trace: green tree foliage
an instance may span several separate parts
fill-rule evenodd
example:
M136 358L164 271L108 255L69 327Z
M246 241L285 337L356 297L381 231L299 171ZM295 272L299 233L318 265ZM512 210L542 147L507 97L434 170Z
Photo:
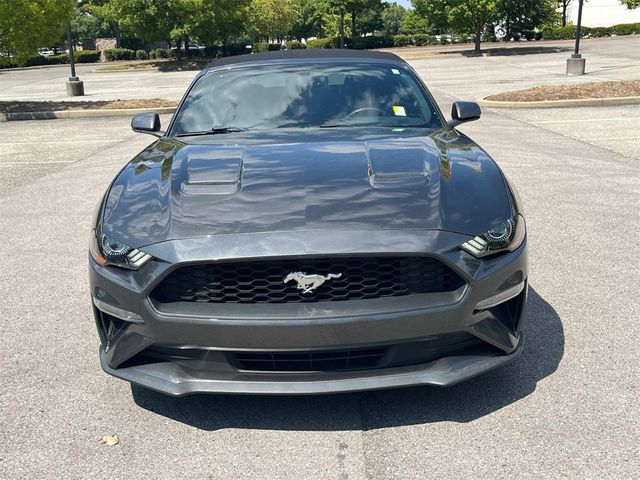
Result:
M383 31L385 35L396 35L400 33L402 28L403 22L407 14L406 9L398 4L393 3L389 4L386 4L382 13Z
M325 12L322 7L322 4L315 0L295 0L300 14L297 21L293 26L291 30L291 35L300 40L312 37L321 37L325 35L324 26Z
M531 32L541 25L551 23L551 21L556 15L555 9L557 3L553 0L498 0L498 15L504 24L507 38L517 38L521 36L526 32Z
M405 16L401 28L401 33L409 35L421 34L425 34L430 30L430 26L427 18L418 14L415 10L409 10Z
M289 32L299 21L300 16L299 5L292 0L253 0L250 6L250 23L256 35L265 38L284 38Z
M63 34L66 25L70 20L74 11L74 0L0 0L0 52L13 55L12 59L7 56L0 56L0 62L11 60L16 63L21 64L36 53L38 47L47 47L57 42Z
M632 9L639 8L640 6L640 0L620 0L621 2L622 3L628 7L626 8Z
M219 42L226 51L230 42L235 39L243 35L249 18L249 7L252 0L236 0L232 1L224 0L197 0L193 6L193 23L190 28L189 32L190 36L207 45L211 46Z

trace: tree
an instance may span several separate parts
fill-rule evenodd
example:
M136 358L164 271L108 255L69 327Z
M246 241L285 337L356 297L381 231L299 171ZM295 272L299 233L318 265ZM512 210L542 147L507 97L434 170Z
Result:
M292 0L253 0L250 7L250 21L256 35L261 37L281 39L289 33L295 24L299 21L300 13L297 3Z
M399 34L402 28L402 25L407 13L406 9L400 5L395 3L387 4L382 12L383 32L387 35L395 35Z
M526 32L530 32L542 25L551 21L556 14L555 10L556 2L548 0L498 0L498 11L500 19L504 22L507 39L516 38L522 35Z
M322 8L322 4L315 0L296 0L297 7L300 14L297 21L293 26L290 33L299 41L312 37L321 37L324 33L324 12Z
M630 9L634 9L640 7L640 0L620 0L620 1Z
M74 0L0 0L0 53L10 53L13 57L12 61L18 64L22 63L37 52L37 48L49 46L59 40L64 31L66 25L70 20L74 11ZM0 56L0 62L10 59L6 56Z
M459 1L449 2L455 4L449 8L449 15L451 23L459 29L464 31L471 30L475 36L475 52L479 53L481 50L481 38L484 28L489 24L496 20L498 13L496 0L469 0Z
M414 10L409 10L405 16L402 23L401 29L401 33L409 35L419 34L423 34L427 33L430 29L429 23L426 17L421 16Z
M344 22L349 2L349 0L325 0L325 6L329 12L334 13L338 15L338 23L339 47L344 49Z
M562 25L563 27L567 25L567 13L568 7L572 0L557 0L557 6L562 9L561 15L562 21Z

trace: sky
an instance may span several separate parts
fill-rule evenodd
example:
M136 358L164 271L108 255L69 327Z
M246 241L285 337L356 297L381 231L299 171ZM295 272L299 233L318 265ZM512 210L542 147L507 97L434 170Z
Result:
M411 6L411 0L391 0L392 3L397 3L401 5L406 8L410 8Z

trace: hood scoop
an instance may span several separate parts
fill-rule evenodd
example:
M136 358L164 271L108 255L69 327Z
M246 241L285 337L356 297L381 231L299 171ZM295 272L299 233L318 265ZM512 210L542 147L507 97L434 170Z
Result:
M186 159L187 167L187 175L181 186L181 193L185 195L196 194L227 195L239 192L242 186L243 162L243 149L232 148L234 149L216 149L213 153L210 149L199 152L195 150L189 153Z
M368 171L369 183L374 188L395 188L425 186L429 184L430 176L429 165L430 167L429 157L437 154L428 151L425 144L420 142L410 143L403 141L394 142L386 141L384 142L367 142Z

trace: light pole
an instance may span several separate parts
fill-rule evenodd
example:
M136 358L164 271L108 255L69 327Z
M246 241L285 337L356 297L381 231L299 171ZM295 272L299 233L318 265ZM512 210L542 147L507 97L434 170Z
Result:
M584 0L579 0L578 11L578 16L576 30L575 51L567 61L566 74L581 75L585 74L586 59L581 56L580 49L581 31L582 13Z
M67 35L69 54L69 58L71 71L71 75L67 81L66 86L67 96L84 96L84 88L83 83L76 75L74 54L73 41L72 37L71 26L69 22L67 25Z

